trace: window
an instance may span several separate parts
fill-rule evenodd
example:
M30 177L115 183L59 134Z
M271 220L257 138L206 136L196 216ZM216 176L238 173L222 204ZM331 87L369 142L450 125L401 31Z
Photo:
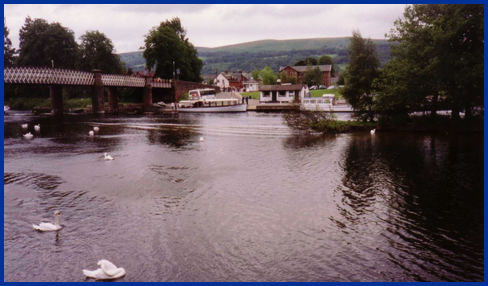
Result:
M279 97L286 97L286 91L279 91Z
M271 97L271 92L267 91L265 92L263 92L263 97Z

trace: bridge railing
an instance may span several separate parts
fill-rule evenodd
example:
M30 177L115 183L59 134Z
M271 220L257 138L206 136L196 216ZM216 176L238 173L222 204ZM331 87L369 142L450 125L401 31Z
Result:
M95 80L94 73L90 72L43 67L6 67L4 70L4 84L29 84L52 85L64 85L87 86L91 86L95 84ZM125 87L145 87L146 83L144 77L139 77L109 74L101 74L101 79L104 86ZM163 79L150 79L152 88L171 88L171 81Z
M65 85L94 85L94 78L93 73L89 72L43 67L6 67L4 70L4 83L11 84L43 84L50 85L54 84Z
M106 74L102 74L102 81L105 87L106 86L128 87L144 87L145 85L145 79L140 77L135 77L120 75Z

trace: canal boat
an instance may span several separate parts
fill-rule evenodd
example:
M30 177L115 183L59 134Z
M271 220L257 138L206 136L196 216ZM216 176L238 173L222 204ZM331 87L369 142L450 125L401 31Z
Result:
M180 101L178 112L197 113L208 113L231 112L244 112L248 109L246 104L241 104L239 100L231 98L232 99L206 99L194 100Z
M240 112L245 112L247 109L247 105L240 102L240 100L235 98L219 99L216 98L216 94L214 89L199 89L195 90L189 90L189 100L183 100L179 102L178 107L178 112L197 113L207 113Z

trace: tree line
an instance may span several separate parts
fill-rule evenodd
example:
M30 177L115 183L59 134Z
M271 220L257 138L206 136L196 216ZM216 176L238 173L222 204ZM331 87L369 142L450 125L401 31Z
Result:
M344 75L345 87L340 91L356 111L365 120L373 121L377 114L390 119L408 116L411 111L428 110L434 118L440 107L451 110L451 118L455 120L460 119L460 112L464 110L466 119L470 119L475 111L483 112L484 98L484 5L446 4L417 4L406 6L402 19L395 20L393 29L385 35L392 42L396 43L392 48L390 61L381 69L376 47L370 39L363 39L359 31L354 31L348 48L349 64Z
M112 40L100 31L88 31L79 38L80 44L78 44L73 31L57 22L49 23L44 19L37 18L33 19L28 16L19 32L19 50L14 49L9 38L10 31L4 17L4 60L5 66L14 66L52 67L88 71L99 68L103 73L122 74L126 72L125 64L116 53ZM180 79L192 81L200 81L201 60L198 58L196 50L186 37L186 31L181 25L179 18L174 18L161 23L158 27L152 28L146 36L145 45L141 47L148 69L154 68L157 76L164 78L173 78L173 63L181 70Z
M66 69L75 69L90 72L96 68L107 74L131 74L131 70L126 70L126 66L116 53L112 40L100 31L88 31L80 37L78 43L72 30L56 22L50 23L44 19L39 18L33 19L28 16L19 32L19 50L13 48L9 37L10 31L4 16L4 66L52 67ZM186 31L182 26L178 17L160 23L158 27L151 28L145 37L144 46L140 48L143 52L148 70L154 69L155 77L166 78L173 78L173 71L179 70L178 78L185 81L201 82L200 72L203 64L198 57L197 51L186 36ZM44 97L49 93L46 87L15 86L6 88L6 97L15 96ZM67 87L63 90L68 97L85 96L87 91L84 87ZM128 93L130 97L141 97L140 92L131 90L127 91L122 90L121 94Z

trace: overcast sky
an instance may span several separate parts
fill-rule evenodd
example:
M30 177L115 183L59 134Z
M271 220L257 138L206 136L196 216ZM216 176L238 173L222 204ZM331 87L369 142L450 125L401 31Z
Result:
M19 38L18 34L27 16L46 19L49 23L56 22L74 31L76 40L88 30L99 30L113 41L117 53L136 51L144 44L144 36L151 28L168 19L179 16L191 43L200 47L214 47L267 39L295 39L351 36L353 29L358 29L364 38L384 39L384 35L393 27L393 21L403 16L405 4L388 5L384 4L374 5L360 4L344 5L340 4L334 5L323 4L305 5L279 4L273 5L195 4L99 5L62 4L52 5L28 4L4 4L4 14L14 47L18 48Z

